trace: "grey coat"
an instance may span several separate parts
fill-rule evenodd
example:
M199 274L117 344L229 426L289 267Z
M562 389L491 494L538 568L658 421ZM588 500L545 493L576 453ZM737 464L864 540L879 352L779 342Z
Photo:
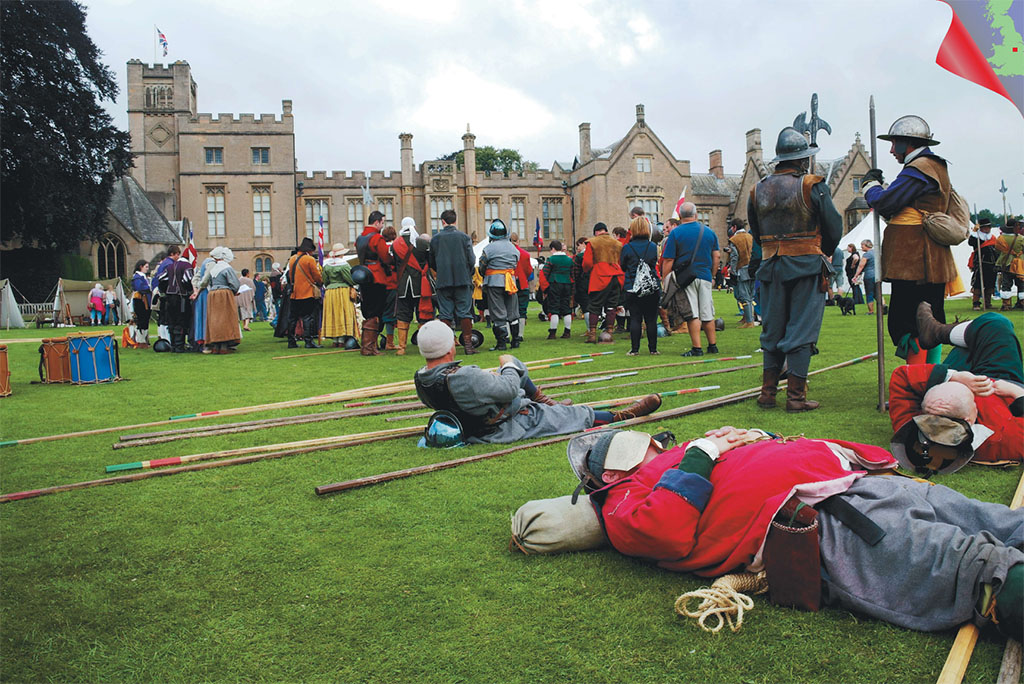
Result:
M437 288L472 286L472 272L476 262L471 239L453 225L445 227L430 240L429 259L430 268L436 272L436 284Z
M484 249L480 259L481 275L488 269L516 269L520 255L519 249L507 239L492 240ZM505 275L495 274L483 278L484 286L505 287Z
M502 366L497 373L481 369L476 365L462 366L447 378L450 393L460 408L470 414L491 418L501 412L505 420L499 424L496 431L484 436L469 438L470 443L508 443L530 438L551 436L581 431L594 425L594 410L586 406L550 406L536 403L527 398L524 387L529 380L525 367L520 364ZM431 369L421 368L417 373L429 383L432 374L440 373L445 365Z

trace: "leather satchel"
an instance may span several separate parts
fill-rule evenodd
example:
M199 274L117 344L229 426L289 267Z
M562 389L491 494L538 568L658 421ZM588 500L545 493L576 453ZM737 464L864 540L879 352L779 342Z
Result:
M817 612L821 607L821 564L817 512L794 497L789 500L776 515L770 526L765 545L763 557L769 588L769 599L775 604Z

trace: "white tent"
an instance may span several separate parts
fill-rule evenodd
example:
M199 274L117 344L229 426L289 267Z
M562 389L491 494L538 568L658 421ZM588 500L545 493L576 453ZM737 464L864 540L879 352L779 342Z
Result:
M954 297L970 296L971 272L967 265L971 254L971 248L966 240L960 244L951 247L954 261L965 291ZM874 241L874 213L870 212L853 230L841 237L840 246L845 251L847 245L853 243L860 252L860 242L865 239ZM879 217L880 233L884 238L886 222L883 218ZM889 284L883 282L883 294L889 294L891 289ZM848 289L850 284L846 283L844 289ZM993 231L993 235L998 235L998 231ZM876 244L876 254L880 253ZM880 267L876 260L876 269Z
M479 261L484 249L490 242L489 238L485 238L478 242L473 247L473 251L477 262L479 265ZM531 255L530 260L534 273L539 267L539 261Z
M26 327L25 323L18 307L14 296L13 289L8 279L2 279L0 282L0 328L22 328Z
M103 280L78 281L60 278L56 289L53 305L57 322L67 324L72 322L66 319L71 316L81 316L87 320L89 316L88 303L90 291L97 282L104 287L113 286L118 310L119 319L123 325L130 319L132 314L127 305L127 300L122 282L119 278Z

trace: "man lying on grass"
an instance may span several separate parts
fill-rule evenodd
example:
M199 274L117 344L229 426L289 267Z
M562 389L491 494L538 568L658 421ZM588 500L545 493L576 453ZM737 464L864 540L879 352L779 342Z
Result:
M568 446L569 461L590 497L611 544L623 554L655 560L662 568L713 577L738 570L766 571L772 597L795 597L779 602L815 610L821 604L839 606L907 628L928 631L952 628L971 618L980 624L991 621L1019 641L1024 615L1024 512L967 498L950 489L892 473L895 458L879 447L836 440L778 438L762 431L723 427L681 446L665 451L645 433L610 430L575 437Z
M934 318L930 303L922 302L917 309L918 340L924 349L951 343L953 349L942 364L916 364L896 367L890 379L890 417L895 434L892 441L893 453L904 467L923 476L954 471L968 462L996 464L1021 461L1024 450L1024 375L1021 348L1011 320L997 313L985 313L973 321L942 325Z
M651 394L620 411L596 411L588 406L575 406L557 403L544 395L530 379L524 364L513 356L505 354L498 357L500 367L496 373L473 366L462 366L455 359L456 349L454 333L443 321L433 320L420 327L417 338L418 346L427 363L414 376L417 394L423 403L436 411L446 411L455 415L461 425L463 440L475 443L507 443L529 438L550 436L581 431L591 427L645 415L654 411L662 404L659 394Z

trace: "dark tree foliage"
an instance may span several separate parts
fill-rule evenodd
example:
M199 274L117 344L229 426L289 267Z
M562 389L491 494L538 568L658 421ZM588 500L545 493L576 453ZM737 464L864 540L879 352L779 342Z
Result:
M112 71L100 61L101 53L86 33L84 7L70 0L1 0L0 5L0 143L2 147L2 176L0 180L0 240L7 242L15 238L44 249L75 249L79 240L95 238L102 232L105 213L115 180L131 167L130 134L116 129L100 102L116 97L118 90Z
M476 159L476 170L484 172L500 172L505 174L514 173L530 170L536 170L536 163L523 160L519 151L508 148L498 149L492 146L475 147ZM447 155L441 158L447 161L454 160L461 167L464 163L464 152L461 150Z

